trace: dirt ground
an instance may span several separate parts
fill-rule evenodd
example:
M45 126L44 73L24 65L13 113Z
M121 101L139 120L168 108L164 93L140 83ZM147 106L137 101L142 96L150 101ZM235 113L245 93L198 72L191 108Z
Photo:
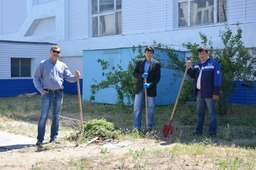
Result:
M0 133L1 137L0 142L0 170L21 169L31 169L35 170L62 169L224 169L220 165L224 163L228 164L232 164L232 152L221 146L217 146L203 154L194 154L192 153L200 151L200 145L197 146L195 151L191 150L191 154L183 154L179 145L184 146L187 145L178 144L168 139L162 140L153 137L149 138L139 138L129 137L111 141L96 141L88 145L81 144L77 147L75 146L75 142L71 142L65 139L71 132L67 130L60 130L60 140L61 144L48 144L49 128L46 133L46 138L43 145L44 151L35 147L37 127L36 123L31 123L15 121L9 121L0 119L0 125L2 130ZM234 153L244 152L244 150L238 150L234 147ZM236 166L238 167L247 163L246 161ZM118 144L127 142L126 145L119 146ZM254 156L250 161L256 161L256 157ZM10 138L4 136L3 134L9 134ZM227 159L231 153L231 160ZM220 162L213 161L220 158ZM14 133L20 135L15 137ZM221 160L224 157L225 161ZM256 167L253 165L252 169Z
M46 141L43 146L45 148L49 147L49 150L44 150L42 151L33 145L27 146L17 149L3 150L5 147L1 146L2 150L0 158L0 169L4 170L8 169L71 169L70 165L77 160L86 159L93 161L96 161L89 169L104 169L104 165L100 165L102 164L97 162L98 157L102 157L101 159L107 159L103 157L112 157L110 161L115 164L106 166L106 169L119 169L119 162L117 166L112 160L118 160L119 158L132 151L137 151L146 148L146 150L156 149L168 147L171 147L171 144L167 145L162 145L159 141L152 139L143 139L139 139L119 140L108 142L95 141L94 143L88 145L82 144L76 147L74 142L70 142L65 140L61 140L61 144L50 144ZM121 147L112 147L121 142L128 144ZM124 169L134 169L135 165L130 165L131 166ZM110 147L106 145L111 143ZM16 143L20 143L18 139ZM23 137L26 138L26 136Z
M76 148L74 143L67 142L62 141L62 144L51 145L51 149L43 151L38 152L36 147L25 148L17 150L13 150L2 152L0 157L1 161L0 165L0 169L32 169L37 166L43 169L42 165L46 164L48 166L53 166L49 164L56 162L59 162L58 168L55 169L60 169L59 165L60 166L68 168L68 163L72 160L76 160L88 157L88 158L93 157L99 155L102 149L102 145L96 144L92 144L87 146L81 145ZM150 147L156 147L159 145L153 141L141 139L137 139L139 140L134 141L128 146L122 148L116 149L111 150L111 153L118 157L118 155L128 152L130 149Z
M96 161L100 156L100 159L109 159L106 157L111 157L110 163L111 161L116 159L117 160L133 150L139 150L145 148L149 150L153 148L163 147L170 147L170 145L160 145L160 142L154 139L140 138L133 138L110 141L101 141L97 140L88 145L82 144L76 147L75 142L71 142L65 139L71 132L69 131L60 131L60 144L49 143L48 135L49 137L49 128L46 132L44 144L43 146L44 150L40 149L35 146L36 140L36 124L16 121L1 120L0 126L7 130L3 131L0 131L1 136L0 143L0 170L19 169L71 169L70 164L78 162L82 159L87 159L90 161ZM102 165L101 161L98 163L94 163L89 169L104 169L105 165ZM106 169L115 169L120 165L108 165ZM117 147L112 147L120 143L126 142L128 144ZM125 168L128 169L132 169L135 167L133 166ZM20 126L20 131L14 129ZM17 136L13 133L19 134ZM76 167L78 165L72 165Z

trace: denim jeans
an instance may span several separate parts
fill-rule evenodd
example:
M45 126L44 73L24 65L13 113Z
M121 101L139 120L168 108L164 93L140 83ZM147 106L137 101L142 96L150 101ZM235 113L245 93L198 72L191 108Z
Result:
M139 130L141 129L142 111L142 107L145 100L145 89L143 88L140 92L140 93L135 95L134 106L134 129L138 129ZM155 97L149 97L149 96L147 97L148 103L148 128L151 129L152 129L154 116L155 108Z
M209 134L212 135L216 135L217 133L217 124L218 118L216 110L216 100L211 99L213 98L208 98L202 99L201 97L201 93L202 92L198 91L197 98L197 123L196 132L201 134L202 132L203 134L203 129L205 116L206 106L208 109L210 117Z
M38 134L37 139L42 142L44 139L46 124L48 117L49 112L51 104L53 105L52 112L52 118L51 131L50 138L53 139L58 136L59 125L61 108L62 108L63 98L64 95L62 90L62 92L54 93L47 93L41 96L42 104L41 109L41 113L40 118L38 122Z

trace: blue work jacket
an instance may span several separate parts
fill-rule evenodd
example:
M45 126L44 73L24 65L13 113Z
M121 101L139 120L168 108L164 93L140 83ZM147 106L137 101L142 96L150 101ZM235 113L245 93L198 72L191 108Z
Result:
M202 69L201 82L201 98L212 98L213 95L220 95L221 78L222 80L220 66L218 62L210 58L208 58L207 61L202 64L202 62L201 61L197 63L194 67L195 68L189 68L188 71L189 76L194 79L194 83L195 93L197 94L198 89L197 88L197 80L201 69Z

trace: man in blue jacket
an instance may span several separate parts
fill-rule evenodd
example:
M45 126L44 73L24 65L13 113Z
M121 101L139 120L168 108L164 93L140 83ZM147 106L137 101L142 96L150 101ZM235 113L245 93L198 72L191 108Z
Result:
M194 84L195 92L197 96L197 125L195 134L200 136L203 132L203 128L206 108L207 106L210 116L209 136L213 137L217 135L217 124L218 118L216 110L216 101L219 99L221 82L221 73L220 66L218 62L210 58L209 57L210 51L206 48L208 47L200 47L198 50L198 54L199 58L201 61L197 63L194 67L195 68L191 68L191 61L187 61L186 66L189 67L188 72L191 78L195 79Z
M148 112L148 126L147 126L149 130L152 130L154 116L155 110L155 98L157 94L156 90L157 88L157 84L160 80L161 75L160 64L157 60L153 59L154 51L154 47L152 46L148 46L145 50L145 58L139 59L136 64L133 74L133 76L137 79L135 91L134 110L134 129L140 130L141 126L142 112L142 108L143 102L145 95L145 89L147 90ZM146 81L148 82L144 83L144 79L148 80Z

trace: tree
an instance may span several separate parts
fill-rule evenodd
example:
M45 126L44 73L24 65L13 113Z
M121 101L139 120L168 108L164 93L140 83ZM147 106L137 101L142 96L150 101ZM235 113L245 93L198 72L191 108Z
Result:
M119 65L115 66L110 65L109 62L99 59L98 62L101 66L103 71L104 70L109 70L106 74L106 80L100 81L102 82L96 82L98 81L94 80L95 84L91 85L91 90L92 94L90 98L91 101L95 100L95 95L99 90L109 88L113 88L116 90L117 94L117 104L123 105L128 104L129 106L132 102L133 104L134 96L134 92L136 79L132 76L134 71L135 63L138 58L140 58L144 57L142 51L142 46L138 46L137 48L133 46L133 52L138 51L139 55L130 61L128 65L127 70L124 70L122 66ZM126 104L124 101L125 97L128 101Z
M250 50L245 48L242 39L242 29L237 25L237 32L233 33L231 29L227 26L225 26L225 30L219 32L219 35L223 44L223 49L214 49L212 43L205 34L201 33L200 32L200 36L202 40L202 44L210 46L211 52L211 57L218 61L220 64L222 72L222 82L220 99L218 102L218 107L217 109L219 114L226 114L229 112L230 100L230 95L236 91L237 81L243 81L248 82L253 81L253 67L256 63L256 58L254 58L252 54L255 54L255 49ZM198 48L199 44L187 43L183 45L188 49L191 50L193 55L190 58L195 64L198 60L197 53L195 50Z
M227 114L229 110L230 96L236 89L237 81L243 81L248 82L253 81L253 67L256 63L256 58L252 57L255 53L256 49L245 49L242 39L242 30L238 24L236 33L233 33L231 29L227 26L219 32L219 36L223 45L223 49L215 49L212 42L204 33L198 33L202 41L201 45L208 46L211 52L210 57L218 61L220 64L222 72L222 83L220 99L218 102L218 114ZM124 98L127 97L129 105L134 99L134 89L135 79L131 76L134 69L136 59L144 57L141 46L133 47L133 51L138 50L139 55L129 63L127 70L125 70L120 66L114 67L110 66L108 62L101 60L97 60L101 65L103 70L110 69L111 71L106 74L106 80L91 86L92 95L91 100L94 100L94 94L101 89L112 87L116 89L118 97L118 104L124 104ZM162 52L161 56L166 56L165 58L161 57L156 58L160 61L163 68L171 69L177 71L173 74L174 80L180 78L184 74L185 66L185 58L180 57L176 54L174 49L170 48L166 45L159 43L153 42L153 46L157 48ZM186 101L195 99L193 93L193 80L188 76L184 84L180 99L183 103ZM197 50L200 44L188 42L183 44L191 53L191 56L186 59L191 60L193 65L199 61Z

